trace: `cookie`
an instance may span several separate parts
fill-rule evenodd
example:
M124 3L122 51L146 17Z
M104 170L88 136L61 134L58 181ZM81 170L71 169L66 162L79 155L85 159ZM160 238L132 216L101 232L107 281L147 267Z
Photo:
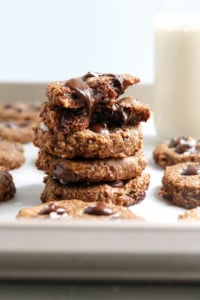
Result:
M126 97L110 102L100 102L94 103L91 114L87 114L87 107L79 108L75 109L65 108L61 106L56 105L56 106L48 102L43 103L40 114L42 121L48 128L53 130L55 133L60 132L67 134L88 128L93 128L100 124L105 124L109 128L113 128L120 127L125 125L130 126L134 126L143 121L147 121L150 116L150 109L148 105L143 104L132 97Z
M14 142L25 143L31 142L33 138L33 127L34 125L32 121L28 120L0 120L0 137Z
M47 202L51 200L77 199L89 202L95 202L102 201L108 203L112 203L118 205L128 206L137 203L145 198L145 192L148 188L150 179L150 175L143 173L142 175L130 180L123 181L121 180L109 182L100 182L98 183L88 182L72 184L62 184L57 180L49 176L44 179L45 185L44 191L42 193L41 198L42 202Z
M153 156L156 163L163 168L172 165L183 162L200 162L200 141L196 141L194 138L190 137L178 137L180 138L172 139L168 145L164 144L158 144L153 153Z
M0 165L1 167L5 167L7 169L14 169L20 167L24 162L25 161L24 152L23 146L19 143L16 143L3 139L0 138Z
M0 202L7 201L13 198L16 192L15 184L14 184L12 175L3 167L0 167Z
M66 135L59 133L55 134L45 126L43 124L39 127L36 127L34 136L33 141L34 145L42 149L50 154L63 158L72 158L76 157L93 158L121 158L126 156L130 156L140 150L142 146L142 142L143 138L141 125L133 126L135 127L124 126L121 128L117 128L113 130L109 130L102 125L100 125L92 130L86 129L82 131L79 131Z
M9 120L32 121L39 122L39 118L40 104L37 102L30 102L32 103L26 102L15 102L11 103L1 103L0 106L0 119L3 120Z
M171 166L166 167L162 181L162 187L160 193L163 197L173 203L173 204L187 208L194 208L200 205L200 163L184 162L186 163L181 163Z
M124 93L125 89L134 84L139 83L140 79L131 75L126 74L120 75L110 74L92 73L88 73L83 76L78 78L74 78L69 80L50 83L47 87L46 95L48 98L51 104L58 105L67 108L71 108L73 109L80 108L86 105L89 107L96 101L110 101L110 99L114 99L119 97L120 95Z
M185 212L184 213L179 215L178 220L183 221L200 221L200 207L195 207L197 208L190 209Z
M59 220L66 221L74 219L93 220L112 220L110 221L118 220L122 220L124 219L136 221L143 221L143 218L136 215L130 210L128 208L117 206L113 204L109 203L109 204L101 202L85 202L78 200L72 199L74 200L64 200L57 202L52 201L46 204L42 204L38 206L27 208L21 209L18 214L16 218L31 219L35 218L42 219L46 219Z
M103 181L110 181L131 179L132 178L140 175L144 169L146 167L147 163L142 152L138 152L135 156L129 156L124 158L116 159L92 159L82 159L72 160L64 159L53 156L42 150L41 150L37 159L36 164L37 168L44 171L47 174L58 179L58 180L64 184L85 181L90 181L94 182Z

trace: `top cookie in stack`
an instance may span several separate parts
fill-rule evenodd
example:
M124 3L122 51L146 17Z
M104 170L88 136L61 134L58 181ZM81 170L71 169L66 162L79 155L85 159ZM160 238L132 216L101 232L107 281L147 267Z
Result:
M129 75L120 75L93 73L88 73L81 77L49 84L47 90L48 101L42 105L40 114L42 121L41 125L35 129L34 144L40 148L40 152L36 164L38 168L45 171L48 176L45 179L46 185L41 197L42 202L53 200L70 199L80 199L86 201L102 201L122 205L131 205L144 198L146 190L149 184L149 175L142 172L147 164L141 149L143 137L140 122L147 121L150 115L150 110L148 106L139 102L133 97L123 97L124 91L130 86L139 82L139 78Z

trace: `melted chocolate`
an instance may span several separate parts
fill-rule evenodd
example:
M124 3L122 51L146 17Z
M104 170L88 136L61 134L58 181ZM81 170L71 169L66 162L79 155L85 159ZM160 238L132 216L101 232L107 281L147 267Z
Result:
M119 180L113 181L101 181L97 182L87 181L78 180L78 177L75 173L75 180L73 181L65 181L65 177L63 175L62 178L59 178L56 174L54 179L59 183L65 186L72 187L88 188L91 187L105 184L110 186L114 188L123 188L126 182L126 181ZM62 174L62 171L60 167L58 172L56 173ZM67 176L67 179L70 178L70 174L68 178ZM65 170L63 171L64 173L65 171Z
M124 182L121 180L118 180L114 181L108 182L108 186L109 185L115 188L120 188L124 187Z
M114 214L113 213L113 212L111 208L105 205L106 204L102 202L98 202L95 206L89 206L84 209L84 213L88 214L97 215L102 215L106 216Z
M106 123L101 123L103 124L99 123L94 124L90 125L90 130L97 133L104 134L109 134L109 132L110 132L108 127Z
M200 173L200 164L198 167L194 165L188 165L187 168L183 169L182 173L180 174L183 175L188 176L199 175Z
M66 80L65 86L70 88L72 91L72 97L76 98L81 99L86 103L88 115L88 123L89 123L91 116L92 111L94 103L94 99L92 95L92 91L88 85L83 79L79 78L75 78L67 81ZM64 123L64 120L62 120L62 123ZM64 114L63 117L64 118L65 118Z
M85 81L87 81L88 78L95 77L100 77L107 76L112 78L111 81L113 88L120 94L122 94L125 90L127 86L125 85L125 81L123 77L119 75L115 74L108 73L108 74L105 73L89 72L83 76L82 79Z
M61 164L58 164L55 168L53 174L58 180L59 178L60 183L62 184L75 183L80 181L81 179L81 177L80 177L76 174L70 170L65 169Z
M39 213L41 215L49 215L49 217L53 219L57 219L59 218L67 215L67 212L65 208L61 206L57 206L57 205L53 203L49 203L47 206L42 209Z
M84 99L88 101L90 101L91 97L91 92L90 88L86 82L78 78L73 78L75 79L71 79L67 81L66 80L65 86L69 87L72 91L76 91L77 95Z
M55 128L56 130L65 134L69 134L71 132L77 131L77 127L82 129L88 126L89 122L88 117L89 119L88 112L88 108L84 107L76 109L72 109L64 108L59 106L55 106L54 109L56 117L55 118Z

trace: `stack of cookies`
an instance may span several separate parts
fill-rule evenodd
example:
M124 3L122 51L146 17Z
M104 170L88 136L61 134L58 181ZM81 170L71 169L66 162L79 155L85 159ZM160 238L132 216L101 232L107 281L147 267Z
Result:
M143 172L147 164L142 151L143 134L140 122L147 121L150 116L150 110L148 106L139 102L133 97L123 97L126 88L139 82L139 78L129 75L123 75L88 73L81 77L59 82L55 82L48 85L46 94L49 101L44 102L41 108L40 114L42 122L35 130L33 142L40 150L36 164L39 169L44 171L47 175L44 180L45 186L41 196L42 203L54 200L71 199L77 199L89 202L96 202L100 201L127 206L136 203L145 198L145 192L149 186L150 176Z

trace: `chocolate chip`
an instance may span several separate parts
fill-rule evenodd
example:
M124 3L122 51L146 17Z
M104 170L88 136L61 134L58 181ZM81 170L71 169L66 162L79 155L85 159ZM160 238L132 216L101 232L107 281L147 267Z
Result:
M176 139L172 139L169 144L168 147L171 148L175 148L175 152L179 154L188 153L194 153L196 150L195 145L196 147L196 142L193 138L185 137L184 136Z
M186 152L192 152L192 147L188 144L180 144L176 146L175 151L176 153L181 154L185 153Z
M82 178L70 170L68 170L65 168L60 164L57 164L53 172L53 174L58 180L59 178L60 183L63 184L79 182L81 179Z
M200 166L196 167L198 166L192 165L188 165L185 169L184 168L181 174L181 175L190 176L195 175L199 175L200 173Z
M114 181L108 182L109 185L115 188L120 188L124 187L124 182L121 180L118 180Z
M106 204L102 202L98 202L95 206L89 206L84 209L84 213L88 214L97 215L103 215L107 216L108 215L112 215L113 213L112 209L109 207L105 205Z
M4 123L5 127L12 129L16 129L17 127L17 125L12 122L6 122Z
M109 134L109 129L106 123L101 123L103 124L99 123L94 124L90 125L90 130L97 133L104 134Z
M57 206L57 205L53 203L49 203L47 206L42 209L39 213L41 215L49 215L50 218L55 219L59 219L60 217L67 216L67 212L65 208L60 206Z
M77 94L77 97L81 98L85 100L86 100L87 104L90 106L93 101L91 93L91 89L90 88L86 82L78 78L73 78L75 79L71 79L67 81L66 80L65 86L70 88L72 91L73 95Z
M5 109L10 109L14 107L10 104L6 104L2 107Z
M16 108L16 110L19 114L20 113L24 112L24 109L22 108Z

